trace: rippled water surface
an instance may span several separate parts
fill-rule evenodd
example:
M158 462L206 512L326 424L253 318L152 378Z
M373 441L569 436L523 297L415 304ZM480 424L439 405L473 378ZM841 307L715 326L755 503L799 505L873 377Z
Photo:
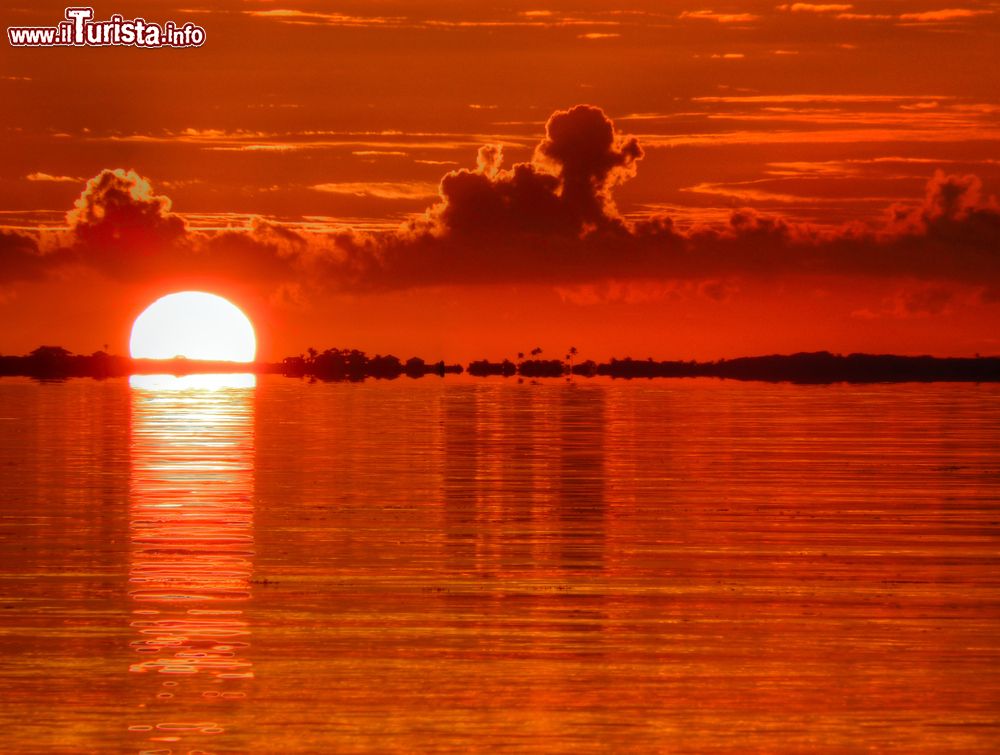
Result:
M48 383L0 379L0 727L4 752L153 752L157 753L487 751L986 751L1000 747L1000 387L972 385L800 386L700 381L550 383L537 385L455 379L312 385L278 377Z

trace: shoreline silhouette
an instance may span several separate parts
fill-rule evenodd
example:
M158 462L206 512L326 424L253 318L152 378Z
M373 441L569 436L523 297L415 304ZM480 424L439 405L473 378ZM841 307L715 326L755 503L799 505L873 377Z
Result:
M18 376L49 380L83 377L101 379L141 374L161 374L182 375L216 373L274 374L325 381L362 381L366 379L390 379L467 374L473 377L498 377L523 379L561 379L607 377L618 379L690 378L705 377L736 380L809 384L919 382L1000 382L1000 356L944 357L852 353L844 356L824 351L734 358L706 362L623 358L600 363L593 360L575 362L576 349L571 349L566 359L540 359L541 349L532 350L530 359L519 353L517 361L474 360L466 366L414 357L404 361L393 355L369 355L357 349L328 349L286 358L280 362L241 363L179 359L164 360L134 359L100 351L81 356L58 346L42 346L23 356L0 356L0 376Z

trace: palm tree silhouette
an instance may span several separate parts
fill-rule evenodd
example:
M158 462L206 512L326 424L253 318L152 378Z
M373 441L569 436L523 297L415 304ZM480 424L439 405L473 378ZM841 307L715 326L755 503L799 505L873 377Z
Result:
M573 372L573 367L574 357L578 354L578 350L575 346L571 346L567 352L566 359L569 363L569 370L571 376Z

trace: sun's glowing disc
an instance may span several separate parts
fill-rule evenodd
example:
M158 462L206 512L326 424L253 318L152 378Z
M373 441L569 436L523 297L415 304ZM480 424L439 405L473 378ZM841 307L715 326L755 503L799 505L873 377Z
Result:
M223 297L203 292L185 291L165 296L152 303L134 322L130 342L130 353L133 358L156 359L170 359L181 356L187 359L240 362L253 362L256 352L256 341L254 329L249 319L240 309Z

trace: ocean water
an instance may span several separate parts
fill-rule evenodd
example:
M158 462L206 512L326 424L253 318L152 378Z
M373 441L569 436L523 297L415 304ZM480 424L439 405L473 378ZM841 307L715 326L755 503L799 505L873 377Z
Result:
M794 386L702 380L548 382L458 379L326 384L272 376L46 382L0 379L0 727L3 752L235 753L240 752L439 752L984 751L1000 749L1000 389L989 385Z

